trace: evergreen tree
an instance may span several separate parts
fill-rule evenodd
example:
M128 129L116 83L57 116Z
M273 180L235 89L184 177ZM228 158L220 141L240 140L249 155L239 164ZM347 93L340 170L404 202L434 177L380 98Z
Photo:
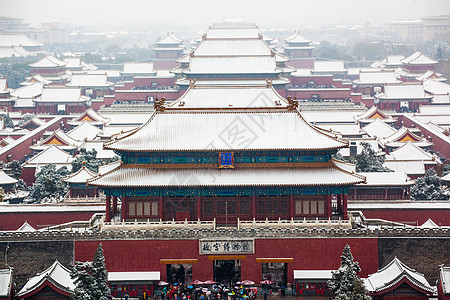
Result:
M328 287L330 288L333 300L367 300L372 298L366 295L367 292L365 288L364 283L361 278L356 274L361 271L358 263L354 261L350 250L350 246L346 245L343 250L343 254L341 257L341 265L338 270L332 272L332 279L328 283Z
M92 268L92 274L96 281L96 287L93 292L94 292L94 299L103 300L108 300L110 296L110 289L108 285L108 273L106 269L105 260L103 252L102 244L100 243L97 249L93 261Z
M6 128L14 128L14 124L10 117L8 116L10 115L4 114L0 114L0 116L4 118L4 123Z
M75 280L75 289L71 296L71 300L106 300L111 299L111 294L108 285L108 274L106 269L102 246L100 243L92 262L76 262L71 271L71 278Z
M105 161L97 158L97 150L93 149L89 151L84 148L80 148L80 153L76 158L76 159L72 161L72 172L74 173L78 171L83 165L83 161L85 163L85 167L92 171L97 173L98 171L98 166L107 163L116 161L121 157L117 156L116 156Z
M15 178L15 179L19 179L22 173L22 167L19 161L15 160L13 160L13 161L7 164L7 169L8 167L11 171L10 172L11 176Z
M31 189L30 197L36 202L40 202L55 201L64 196L68 191L68 187L67 183L63 182L63 178L68 175L68 171L66 167L62 167L57 170L55 164L50 164L42 168L42 169L37 175L36 180Z
M92 262L76 262L72 268L70 275L73 280L74 278L74 283L76 287L71 295L71 300L94 300L92 292L94 288L95 284L95 280L92 274Z
M375 152L372 148L370 144L366 143L361 143L363 149L360 154L356 155L356 172L392 172L392 170L384 166L383 167L384 159L380 157L377 157Z
M449 196L443 193L442 186L442 181L440 177L439 177L434 169L428 169L423 177L418 178L415 183L411 188L411 198L414 200L448 200Z

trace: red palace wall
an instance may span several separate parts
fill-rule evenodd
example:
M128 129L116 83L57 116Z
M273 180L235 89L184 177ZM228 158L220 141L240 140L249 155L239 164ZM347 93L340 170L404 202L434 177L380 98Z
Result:
M298 59L292 58L294 59L290 59L287 63L286 61L286 65L296 68L306 68L310 69L314 67L314 58Z
M292 77L290 78L291 84L296 85L310 84L309 83L310 81L314 81L316 85L323 85L325 84L337 86L335 85L338 84L341 86L342 81L333 81L333 77L334 76L331 75L327 76L310 76L296 77Z
M169 70L177 67L181 65L174 60L161 60L155 59L151 62L153 62L153 66L154 70Z
M44 227L49 226L61 224L74 221L87 221L91 218L94 213L101 212L105 210L99 207L97 211L69 212L40 212L18 213L14 213L10 212L0 213L0 230L16 230L26 221L32 226L37 229L40 229Z
M360 265L362 269L360 276L366 276L377 271L378 267L378 242L376 238L302 238L298 239L255 239L255 254L245 255L245 259L241 261L241 278L259 282L262 277L262 264L256 262L256 258L293 258L293 262L288 264L288 282L293 282L293 271L299 269L337 269L340 264L340 257L345 244L349 244L355 259ZM77 241L75 248L75 261L84 261L92 259L96 249L101 242L103 247L108 271L161 271L161 280L167 280L166 265L160 263L160 259L198 259L198 263L193 265L193 279L204 280L213 279L213 261L208 259L208 255L199 255L199 240L107 240L106 241Z

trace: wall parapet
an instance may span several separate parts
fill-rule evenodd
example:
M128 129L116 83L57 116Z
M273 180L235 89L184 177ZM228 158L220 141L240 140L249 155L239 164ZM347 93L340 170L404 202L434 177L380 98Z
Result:
M373 229L361 228L354 229L348 228L325 228L315 227L311 228L299 227L280 227L276 228L270 227L246 228L237 229L236 227L219 227L215 229L199 228L183 228L169 229L165 228L146 230L130 230L94 232L90 231L83 232L57 231L13 232L0 232L0 242L49 241L78 241L101 240L133 240L140 239L177 240L231 238L284 239L311 238L450 238L450 229L446 228L377 228Z

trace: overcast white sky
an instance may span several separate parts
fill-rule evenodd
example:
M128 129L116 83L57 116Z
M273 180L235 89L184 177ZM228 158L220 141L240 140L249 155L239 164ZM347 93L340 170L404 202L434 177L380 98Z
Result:
M212 0L122 0L118 1L114 0L0 0L0 15L23 18L28 22L34 25L38 25L45 20L55 20L75 24L117 24L124 23L147 24L155 23L164 24L206 26L214 22L222 21L224 17L243 17L248 21L257 23L260 27L291 26L304 26L310 24L326 25L331 24L360 24L366 21L376 24L383 23L396 19L416 19L424 16L450 14L450 0L280 0L224 0L220 1Z

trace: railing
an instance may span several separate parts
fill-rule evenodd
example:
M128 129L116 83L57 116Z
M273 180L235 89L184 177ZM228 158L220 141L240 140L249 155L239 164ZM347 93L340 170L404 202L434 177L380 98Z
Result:
M326 220L319 219L317 218L313 220L307 220L305 217L301 220L297 220L293 219L287 220L283 219L273 220L260 220L242 221L238 219L238 230L241 228L269 227L328 227L351 228L352 224L351 220L343 220L340 218L337 220L331 220L330 218Z
M104 196L87 197L79 197L81 196L74 197L70 197L70 193L68 193L62 200L62 202L66 203L70 203L83 202L83 203L88 202L96 203L100 202L104 202L105 198Z
M101 223L104 218L104 214L102 213L96 213L87 221L74 221L66 223L56 225L52 226L48 226L38 230L41 231L61 231L78 232L93 231L98 229Z
M116 222L113 220L110 222L105 222L103 217L100 221L99 226L100 231L113 230L133 230L156 229L181 229L185 228L187 229L200 228L211 229L216 230L216 223L215 219L212 221L202 221L199 219L196 221L189 221L186 219L183 221L162 221L161 219L158 221L151 221L149 218L145 221L139 221L136 219L132 222Z

